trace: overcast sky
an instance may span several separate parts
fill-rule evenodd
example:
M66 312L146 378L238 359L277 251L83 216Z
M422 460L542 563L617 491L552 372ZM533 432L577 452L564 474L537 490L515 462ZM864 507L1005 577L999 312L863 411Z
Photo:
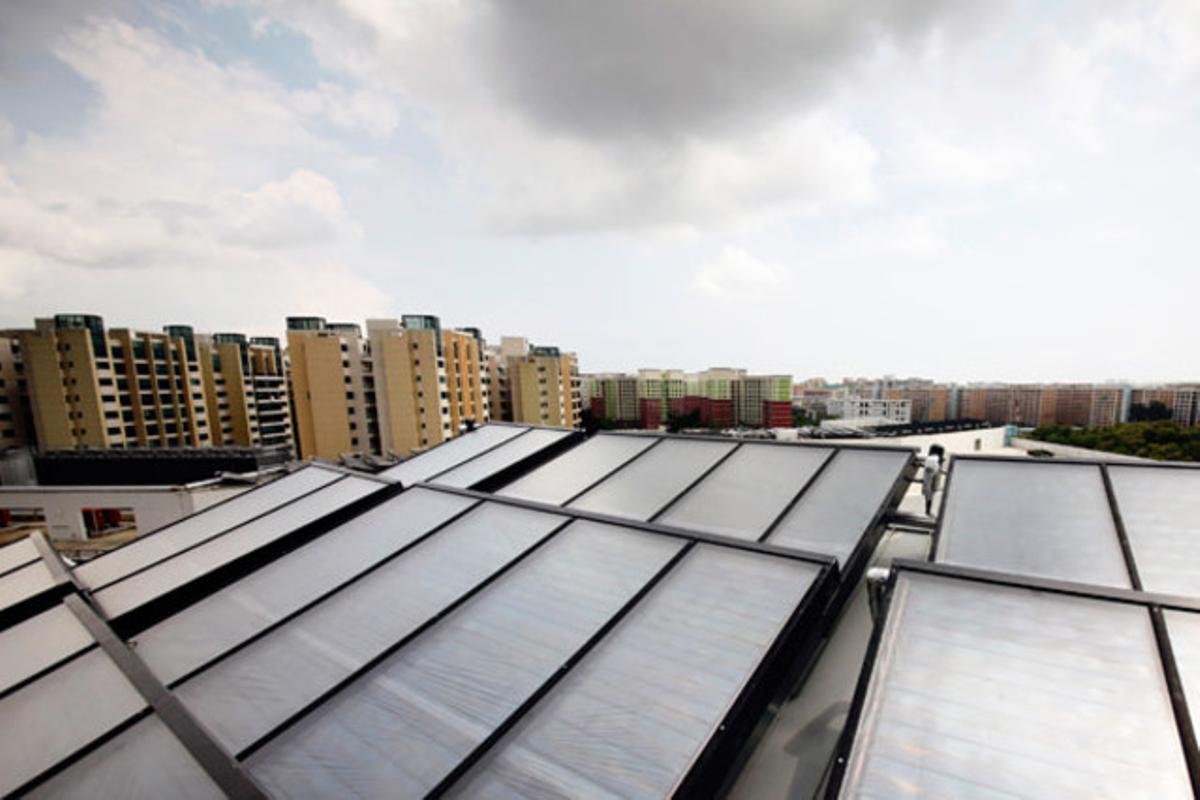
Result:
M1200 2L1061 3L945 0L742 0L485 2L350 0L161 3L6 0L0 6L0 325L28 326L35 314L98 312L113 326L157 328L168 322L281 336L286 314L316 314L339 320L433 312L449 326L478 325L490 339L513 333L578 351L583 371L731 365L804 377L897 374L953 380L1200 380Z

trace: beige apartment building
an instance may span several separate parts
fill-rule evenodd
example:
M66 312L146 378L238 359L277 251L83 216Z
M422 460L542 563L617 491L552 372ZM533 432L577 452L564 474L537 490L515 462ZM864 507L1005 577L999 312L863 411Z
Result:
M564 353L555 346L531 346L524 337L502 337L499 347L488 352L486 368L491 392L491 412L493 417L521 423L563 427L576 427L581 420L582 400L577 358L574 353Z
M194 339L199 355L212 442L216 446L286 446L290 451L294 446L286 378L279 340L273 337L248 337L238 333L219 333L209 336L199 336ZM191 338L190 328L180 331Z
M292 403L293 423L300 458L320 457L334 459L348 452L379 452L376 420L368 417L368 398L373 417L375 388L371 372L369 347L358 326L350 323L328 323L321 317L288 317L287 324L288 377Z
M216 444L250 446L275 444L291 447L290 413L283 399L283 377L277 357L250 356L251 344L238 334L218 335L242 340L246 356L229 356L227 369L216 367L222 381L210 379L217 353L204 347L207 337L197 337L189 326L168 325L162 333L107 328L99 315L63 315L35 320L34 329L7 331L0 356L6 391L9 374L18 382L18 394L6 396L24 405L25 441L43 449L211 446ZM226 376L236 363L236 377ZM255 349L268 350L266 340ZM14 427L13 441L21 432Z
M408 314L401 319L368 319L366 337L355 324L328 323L320 317L288 317L288 348L292 394L300 456L332 458L351 452L407 456L457 435L468 424L485 424L490 417L488 387L482 359L482 342L477 330L443 331L437 316Z
M33 425L27 398L27 380L24 374L24 366L20 357L20 345L14 331L0 332L0 450L13 447L21 447L35 443Z

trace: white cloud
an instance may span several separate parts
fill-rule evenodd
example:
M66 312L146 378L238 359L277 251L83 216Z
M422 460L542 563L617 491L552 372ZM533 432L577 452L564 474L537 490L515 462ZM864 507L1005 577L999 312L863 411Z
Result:
M158 33L113 19L97 19L68 32L53 45L55 53L97 92L96 99L78 132L0 136L0 249L8 291L25 301L7 308L5 323L26 323L29 309L41 314L82 298L144 319L148 288L171 284L185 305L200 297L220 298L229 308L256 320L265 296L280 320L294 304L317 305L320 298L348 310L356 303L381 310L383 293L346 269L346 259L361 243L363 230L346 206L337 182L320 164L336 169L352 159L341 146L306 129L314 115L331 120L341 112L334 101L355 100L324 87L317 92L331 103L310 108L270 78L241 62L220 66L198 51L177 47ZM170 307L156 300L149 308L164 312Z
M784 284L791 274L785 267L761 260L740 247L726 245L719 256L702 266L694 277L693 286L697 291L712 298L728 300L761 298Z

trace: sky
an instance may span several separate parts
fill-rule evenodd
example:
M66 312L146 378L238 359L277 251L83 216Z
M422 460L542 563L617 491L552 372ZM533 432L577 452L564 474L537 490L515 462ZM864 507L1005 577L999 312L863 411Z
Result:
M798 376L916 375L945 380L1200 380L1200 3L974 0L605 0L271 0L178 2L7 0L0 7L0 326L28 327L34 317L66 312L99 313L111 327L156 328L179 321L206 330L282 336L287 315L317 315L342 322L432 312L447 326L479 326L490 340L513 334L578 352L582 371L729 366Z

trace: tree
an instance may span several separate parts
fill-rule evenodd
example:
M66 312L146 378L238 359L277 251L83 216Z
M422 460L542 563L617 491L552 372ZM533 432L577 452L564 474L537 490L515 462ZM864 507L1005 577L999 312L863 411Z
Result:
M1063 425L1040 426L1031 433L1032 438L1043 441L1109 452L1119 453L1160 460L1191 461L1200 461L1200 427L1183 428L1170 421L1160 419L1152 421L1142 421L1091 429L1078 429Z
M666 421L666 425L668 433L677 433L681 430L685 429L701 427L701 417L698 409L695 409L686 414L669 414Z
M1153 421L1160 420L1170 420L1174 417L1170 408L1160 401L1155 400L1147 405L1141 404L1131 404L1129 417L1131 422Z

